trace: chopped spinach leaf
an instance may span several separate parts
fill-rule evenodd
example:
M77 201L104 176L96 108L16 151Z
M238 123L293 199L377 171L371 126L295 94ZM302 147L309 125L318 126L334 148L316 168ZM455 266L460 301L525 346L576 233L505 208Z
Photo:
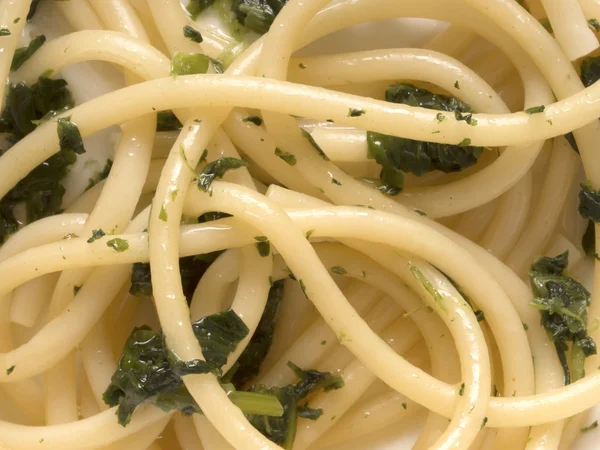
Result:
M600 79L600 56L595 56L593 57L588 57L582 60L580 67L581 69L581 79L585 87L589 87L590 86Z
M222 157L214 161L207 164L202 172L198 177L198 187L201 191L208 192L211 184L215 179L223 177L227 171L249 166L247 162L241 159L230 157Z
M10 70L15 71L19 69L45 42L47 38L43 35L40 35L31 40L27 46L16 49L13 57Z
M316 142L310 133L305 130L302 129L301 132L302 134L310 143L317 151L325 161L329 161L329 159L325 153L321 148Z
M179 259L179 269L183 291L189 305L193 297L194 292L201 277L218 256L222 252L209 253L211 254L183 257ZM150 267L150 263L134 263L132 268L131 279L131 286L128 293L137 296L152 296L152 284Z
M383 191L391 195L396 195L401 191L404 181L403 172L409 172L420 176L430 171L439 170L448 173L462 170L476 163L483 149L479 147L470 147L470 140L466 139L458 145L450 145L419 141L391 136L373 132L367 132L367 139L369 156L375 159L382 167L380 178ZM410 84L402 83L390 86L386 91L386 101L454 113L458 120L464 120L472 126L477 124L472 116L473 112L470 106L454 97L433 93L425 89L418 88ZM436 117L437 122L442 122L445 118L444 114L438 113Z
M159 111L157 114L157 126L156 131L162 132L163 131L177 131L181 129L182 125L181 123L172 111L169 110L165 111Z
M278 14L288 1L286 0L233 0L232 6L232 10L235 14L238 21L247 28L257 33L262 34L267 32Z
M583 374L583 364L585 357L596 354L596 345L593 339L587 334L587 308L590 302L590 294L582 285L572 278L563 274L568 265L568 251L554 258L545 257L538 260L531 266L529 275L532 288L535 298L530 302L531 306L541 311L541 323L549 334L554 343L565 374L565 384L570 384L572 372L575 379L579 379ZM566 356L569 341L571 344L571 365L567 363Z
M259 323L248 345L237 361L237 366L232 378L232 382L236 387L241 388L255 376L258 374L261 365L268 353L271 346L276 324L278 310L283 298L284 289L284 285L283 281L278 281L273 283L268 296L267 302Z
M593 220L588 220L588 224L585 232L582 238L582 247L584 251L587 256L594 255L595 253L595 228Z
M348 113L348 117L359 117L364 114L366 114L366 112L364 109L360 109L350 108Z
M581 429L581 432L584 433L588 432L594 429L598 428L598 422L597 420L595 421L589 425Z
M526 111L523 111L527 114L531 115L543 112L545 110L545 106L544 105L540 105L540 106L531 107L524 110Z
M129 244L127 240L120 238L115 238L106 242L106 246L113 248L117 253L121 253L128 250L129 246Z
M194 21L200 13L212 5L216 0L190 0L187 6L187 10L191 16Z
M295 155L291 153L282 151L281 149L277 148L275 150L275 155L277 156L291 166L296 166L297 162Z
M201 33L199 31L188 25L183 26L183 31L184 37L185 37L196 43L201 43L203 40Z
M251 392L269 393L276 396L283 407L284 412L281 417L268 417L256 415L249 415L248 419L254 427L270 440L288 450L292 450L297 428L297 420L300 415L315 420L321 416L322 411L311 409L306 404L302 405L297 404L313 393L322 390L326 391L342 388L344 384L342 378L329 372L324 373L314 370L303 370L288 361L288 367L293 370L299 380L296 384L280 387L267 388L261 385L253 386Z
M37 6L38 7L41 0L32 0L29 11L27 17L27 21L30 21L34 16L37 10Z
M100 182L106 179L108 176L112 167L113 160L109 158L106 162L105 166L102 170L98 172L88 180L88 186L86 187L86 191L90 189Z
M145 326L133 330L126 343L109 386L103 395L103 400L110 406L118 406L117 411L118 422L124 427L128 424L136 408L145 401L150 400L165 411L176 409L187 415L201 411L183 384L181 377L191 373L218 373L230 354L248 333L248 329L240 318L231 310L206 317L191 324L202 349L205 361L198 360L185 362L178 359L166 346L165 339L161 331L156 332ZM248 413L275 414L281 415L282 411L275 402L276 398L267 399L264 395L253 397L252 393L245 393L242 399ZM235 395L229 398L237 405ZM258 402L252 403L253 398Z
M85 153L85 150L82 137L77 125L70 121L70 117L66 118L59 118L57 122L57 131L59 139L59 143L61 151L73 152L77 154L81 154Z
M581 189L579 193L579 205L578 209L579 213L583 218L592 220L596 223L600 222L600 190L593 189L590 182L583 182L581 185Z
M107 234L101 229L95 229L92 231L92 235L87 241L87 243L91 243L105 236Z
M331 269L332 272L339 275L346 275L347 273L346 269L342 268L344 267L337 266L333 266Z

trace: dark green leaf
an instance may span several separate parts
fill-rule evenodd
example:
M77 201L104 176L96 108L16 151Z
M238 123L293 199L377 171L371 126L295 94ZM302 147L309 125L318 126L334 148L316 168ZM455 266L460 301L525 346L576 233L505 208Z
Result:
M540 105L540 106L531 107L526 109L524 112L530 115L531 115L543 112L545 111L545 107L544 105Z
M198 181L198 185L199 189L205 192L209 191L210 186L215 179L223 177L227 171L243 167L247 167L248 163L245 161L237 158L229 157L222 157L214 161L207 164L201 174L199 174Z
M59 118L57 122L57 131L59 139L60 149L63 151L71 151L77 154L82 154L86 152L83 144L83 140L78 128L72 121L71 123L70 118Z
M15 51L12 61L10 71L16 71L45 43L46 39L45 35L40 35L31 40L28 46L19 48Z
M582 247L586 255L590 256L595 254L595 229L594 222L588 219L588 224L585 232L582 238Z
M106 242L107 246L112 248L118 253L124 252L124 251L128 250L129 246L129 244L127 240L119 238L115 238Z
M364 114L366 114L366 112L364 109L360 109L350 108L348 113L348 117L359 117Z
M0 37L4 36L8 36L12 34L11 33L8 28L3 28L5 27L1 28L0 29Z
M260 34L264 34L268 31L276 16L287 2L287 0L233 0L232 6L232 10L235 14L238 21L247 28Z
M450 145L419 141L385 135L380 133L368 132L367 137L369 156L375 159L383 167L380 176L382 184L382 190L389 194L394 195L400 192L404 181L402 172L408 172L421 175L434 170L440 170L447 173L459 171L476 163L483 148L470 146L470 140L465 140L457 145ZM386 101L454 113L458 120L463 120L473 126L477 124L472 115L473 111L470 106L454 97L433 93L425 89L418 88L410 84L402 83L390 86L386 91ZM440 112L437 116L437 122L442 122L446 117Z
M88 183L88 187L87 185L86 191L90 189L100 182L106 179L108 176L112 167L113 160L109 158L106 162L105 166L101 171L96 173L93 177L89 178Z
M168 111L159 111L157 114L157 126L156 131L162 132L163 131L177 131L181 129L182 125L175 115L172 111L166 110Z
M201 43L203 40L201 33L199 31L188 25L183 26L183 31L184 37L185 37L196 43Z
M38 6L41 0L32 0L29 11L27 17L27 21L30 21L34 16L36 12Z
M251 387L251 391L272 394L276 395L284 409L282 417L268 417L257 415L249 415L248 419L255 428L272 441L287 450L292 449L296 433L298 416L315 420L319 419L322 411L309 408L306 404L302 405L297 404L309 395L320 390L338 389L343 387L343 380L339 376L314 370L302 370L290 362L288 366L293 370L300 380L295 384L282 387L274 387L270 388L260 385Z
M582 285L572 278L563 274L568 265L568 251L554 258L544 257L535 262L531 267L529 275L533 293L535 298L530 302L531 306L541 311L541 323L554 341L557 352L565 373L565 384L569 384L573 373L575 380L583 376L583 365L585 357L596 354L596 345L592 338L587 334L587 308L590 302L590 294ZM567 364L566 355L569 342L572 343L571 354L571 365Z
M589 182L583 182L581 185L581 189L579 193L579 205L578 210L580 215L584 218L592 220L596 223L600 222L600 190L594 190Z
M189 305L192 299L193 294L201 277L212 263L219 256L221 252L215 252L210 254L184 257L179 259L179 268L183 291ZM132 269L130 294L138 296L152 296L152 284L150 267L150 263L134 263Z
M303 136L304 136L317 151L322 157L325 161L329 161L329 159L325 153L316 142L310 133L302 129L301 131Z
M281 149L277 148L275 150L275 155L277 156L290 165L293 166L297 164L297 162L296 158L294 154L287 152L283 152Z
M95 229L92 231L92 235L87 241L87 243L91 243L101 238L107 234L101 229Z
M585 87L589 87L590 86L600 79L600 56L586 57L581 63L581 79Z
M248 345L237 361L239 365L233 374L232 381L234 385L240 388L258 374L261 365L268 353L271 346L277 318L277 313L283 297L284 289L284 285L283 281L279 281L272 284L268 297L267 302L259 323Z
M588 23L591 27L593 27L596 32L600 32L600 23L595 19L590 19L589 18Z
M192 324L194 333L200 343L205 360L219 368L227 362L227 358L230 353L234 351L240 341L245 338L249 331L247 327L235 312L230 310L206 317Z
M197 18L200 13L212 5L216 0L190 0L188 4L187 9L193 20Z

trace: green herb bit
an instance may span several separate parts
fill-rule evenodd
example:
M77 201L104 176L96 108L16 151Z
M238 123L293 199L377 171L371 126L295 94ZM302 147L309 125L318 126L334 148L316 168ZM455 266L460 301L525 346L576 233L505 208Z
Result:
M203 40L201 33L199 31L188 25L183 26L183 31L184 37L185 37L196 43L201 43Z
M198 188L204 192L208 192L212 183L216 179L221 179L228 171L248 166L248 162L237 158L229 157L222 157L214 161L207 164L200 175L198 175Z
M454 86L456 89L460 89L459 81L457 81L459 80L455 81Z
M250 122L257 126L261 126L263 123L263 119L257 116L248 116L241 121L246 122Z
M178 76L182 75L205 74L209 68L210 58L204 54L196 53L187 53L176 51L171 62L171 75Z
M588 432L597 428L598 426L598 422L597 420L595 421L589 425L581 429L581 432L584 433Z
M488 418L486 417L485 416L482 422L481 428L479 429L483 429L486 425L488 421Z
M342 186L342 183L336 179L334 178L332 178L331 183L337 185Z
M289 165L291 166L295 166L297 164L297 160L294 154L287 152L282 151L280 148L276 148L274 154L278 157L284 161Z
M600 23L595 19L590 19L589 18L588 23L596 32L600 32Z
M346 275L347 273L347 272L343 267L337 266L333 266L331 269L332 272L339 275Z
M287 0L233 0L231 8L240 24L249 29L259 34L263 34L267 32L278 14L287 2Z
M94 186L107 178L109 174L113 164L113 160L109 158L106 161L104 168L100 171L95 173L92 177L88 179L88 186L86 187L86 191L94 187Z
M568 264L568 251L553 258L545 257L538 260L531 266L529 276L534 298L529 305L541 311L541 323L554 341L555 347L565 375L565 384L570 384L571 378L578 379L584 376L583 366L585 358L597 353L596 344L587 331L587 308L590 302L590 293L579 283L574 279L564 274ZM571 362L567 362L567 352L569 346L571 342Z
M129 244L127 240L119 238L115 238L106 242L106 245L114 250L118 253L121 253L129 249Z
M471 145L471 139L469 138L465 138L457 145L462 148L467 147Z
M71 151L77 154L81 154L85 153L82 136L77 126L69 118L59 118L57 122L57 131L59 139L60 149L63 151Z
M406 402L402 402L401 405L404 410L407 410L407 404Z
M298 280L299 283L303 293L304 293L305 297L308 298L306 291L306 287L302 279Z
M87 241L87 243L91 243L101 238L107 234L101 229L95 229L92 231L92 235Z
M181 130L182 126L181 122L178 119L172 111L167 110L165 111L159 111L157 114L157 124L156 131L162 132L167 131L176 131Z
M265 307L259 323L246 348L237 361L239 364L231 378L233 384L237 386L243 386L258 374L261 366L271 347L275 330L277 323L279 309L283 300L284 290L284 281L278 281L272 282Z
M592 188L591 182L585 181L580 185L581 189L579 195L579 205L578 210L580 215L584 218L589 219L595 223L600 222L600 191Z
M545 107L544 105L540 105L540 106L531 107L526 109L524 112L527 114L531 115L544 112L545 111Z
M13 372L16 366L14 365L10 367L6 370L6 372L7 376L11 375Z
M465 383L462 383L459 391L459 396L463 396L464 395L465 387Z
M301 132L302 134L310 143L317 151L325 161L329 161L330 160L325 153L321 148L316 142L310 133L309 133L305 130L302 129Z
M168 213L167 213L165 205L161 205L161 209L159 215L159 220L166 222L168 221Z
M82 287L81 285L77 286L76 284L73 288L74 297L79 292Z
M445 120L445 118L444 114L440 113L439 112L436 116L436 120L440 123Z
M360 109L350 108L348 113L348 117L359 117L364 114L366 114L366 112L364 109Z
M270 242L268 241L261 241L263 242L258 242L255 244L258 251L261 257L266 257L270 255Z
M415 265L411 265L410 270L413 275L423 286L430 295L431 295L435 302L439 307L442 312L448 312L443 302L443 299L440 293L435 289L431 283Z
M15 52L12 61L10 71L16 71L45 43L46 39L45 35L40 35L31 40L31 42L25 47L18 48Z
M303 63L299 63L299 68L301 69L305 69L307 66Z
M0 28L0 37L4 36L8 36L12 34L11 33L9 29L4 27L2 28Z
M315 229L311 229L306 232L306 239L309 240L312 235L315 231Z

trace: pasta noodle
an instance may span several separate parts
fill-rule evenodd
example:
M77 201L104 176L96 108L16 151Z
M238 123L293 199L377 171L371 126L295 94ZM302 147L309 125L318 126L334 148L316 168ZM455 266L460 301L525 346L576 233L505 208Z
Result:
M134 0L2 0L0 8L0 94L4 100L0 121L4 140L0 160L0 447L12 450L50 449L247 450L363 448L377 450L379 440L393 441L396 449L570 449L582 433L596 433L593 408L600 403L600 374L596 343L600 337L600 240L600 173L594 151L600 136L599 7L594 0ZM379 25L396 33L412 19L438 20L434 37L411 48L403 48L394 35L383 49L367 36ZM414 21L417 30L434 22Z

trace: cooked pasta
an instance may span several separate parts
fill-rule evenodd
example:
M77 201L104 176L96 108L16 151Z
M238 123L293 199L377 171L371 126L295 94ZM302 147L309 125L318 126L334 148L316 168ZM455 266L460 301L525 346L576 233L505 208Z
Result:
M600 168L595 151L600 139L600 7L590 0L111 0L1 0L0 9L0 91L2 95L0 173L0 447L13 450L50 449L384 449L547 449L594 448L594 407L600 403L600 376L596 342L600 337L600 240Z

